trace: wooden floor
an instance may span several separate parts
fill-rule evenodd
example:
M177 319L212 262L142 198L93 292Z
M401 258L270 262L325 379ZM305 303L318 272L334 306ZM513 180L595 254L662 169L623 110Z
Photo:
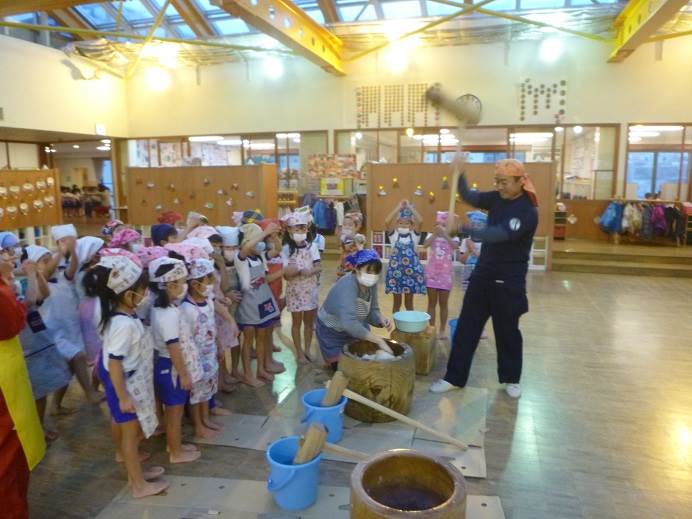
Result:
M564 240L553 240L553 249L556 251L601 254L633 255L684 258L692 259L692 245L677 247L673 241L662 243L629 242L624 237L618 245L610 241L568 238Z
M673 519L692 517L692 295L692 280L555 272L529 275L531 311L522 321L525 343L523 397L518 401L509 400L498 387L493 338L481 344L472 371L470 385L490 388L486 445L488 476L487 480L467 480L470 494L499 495L508 519L617 518ZM84 407L82 395L73 386L68 396L70 404L83 406L78 414L55 421L62 437L51 446L45 459L32 476L30 499L33 519L94 517L125 484L125 471L114 463L106 408ZM195 464L167 466L162 438L146 441L146 448L154 453L153 461L166 466L172 474L265 480L267 473L264 453L227 447L203 447L203 458ZM293 391L314 387L327 377L317 366L302 368L296 373L286 350L281 354L291 369L270 388L254 391L241 387L235 394L221 398L237 412L264 414ZM347 486L353 465L325 461L323 483ZM323 292L333 283L334 263L327 263L323 277ZM452 313L458 312L462 300L457 289L450 300ZM417 298L416 308L424 309L424 298ZM382 298L384 308L389 310L390 300ZM285 333L291 319L284 317Z

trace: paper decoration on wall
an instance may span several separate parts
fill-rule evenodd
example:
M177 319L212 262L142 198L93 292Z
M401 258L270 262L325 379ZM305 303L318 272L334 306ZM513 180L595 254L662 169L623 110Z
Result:
M356 102L357 128L370 127L378 128L381 126L380 113L380 85L375 86L356 87Z
M174 184L172 183L171 182L168 186L169 191L174 192L176 189Z
M217 189L217 193L219 196L223 196L227 194L225 190L223 189L219 189L218 191Z
M148 182L146 185L147 188L149 189L153 189L155 187L155 183L153 182Z
M7 207L6 208L6 212L9 218L12 219L16 218L17 214L17 207L15 206L9 206Z
M234 190L239 190L239 185L238 183L234 183L231 185L231 189Z
M35 189L34 185L29 182L25 182L22 186L22 190L27 193L33 193L33 192Z
M544 123L551 119L553 122L558 123L563 119L566 113L567 84L567 80L557 80L538 83L538 81L527 78L518 88L518 104L519 120L523 122L537 122Z
M430 191L428 195L429 200L430 202L434 202L435 200L435 193L432 191Z
M233 204L233 200L231 199L227 199L225 202L225 204L229 207L231 207Z
M203 181L204 185L207 186L211 184L211 180L207 177L205 177Z
M417 185L415 190L414 193L415 196L422 196L423 194L422 186L421 185Z
M55 181L53 177L47 177L46 180L47 185L51 187L55 184Z
M33 201L33 206L36 210L40 212L43 209L44 205L43 201L39 200L41 199L37 199Z
M448 178L447 176L443 176L442 180L441 189L445 190L449 189L449 183Z
M382 185L380 185L378 189L378 196L382 197L387 195L386 191L384 190L384 186Z
M356 154L315 154L308 157L308 175L313 178L333 177L348 178L359 178L359 172L357 168Z
M181 203L179 198L177 197L173 199L173 204L178 205Z
M255 195L254 191L248 191L245 193L246 197L251 198L251 199L255 197Z
M394 188L398 188L399 186L398 178L396 177L395 176L392 180L392 187Z
M50 195L44 197L44 202L50 207L54 206L55 202L55 200L54 196Z
M36 186L39 190L44 191L45 191L46 187L46 182L42 180L38 180L40 181L37 181Z
M428 115L428 103L425 94L429 85L426 83L407 84L407 97L406 118L407 126L420 126L427 127Z
M384 112L383 117L385 126L390 127L394 126L399 127L404 126L404 85L384 85L384 104L383 108Z
M212 202L208 202L203 206L208 209L212 209L214 208L214 204Z
M9 187L9 191L10 195L16 198L18 197L21 191L19 186L16 186L14 185Z
M25 202L23 202L19 204L19 209L20 213L24 215L28 215L29 213L29 205Z
M7 187L1 186L0 187L0 198L7 198L8 196L8 191Z
M163 207L161 204L159 204L155 206L155 210L158 211L162 211Z

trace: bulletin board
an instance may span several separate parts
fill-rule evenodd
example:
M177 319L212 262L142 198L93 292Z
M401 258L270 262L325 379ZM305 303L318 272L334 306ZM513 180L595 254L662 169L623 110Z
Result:
M251 209L258 209L267 217L277 217L277 178L275 165L262 164L247 166L191 167L128 168L128 223L135 225L150 225L156 222L161 212L174 211L184 216L190 211L203 213L213 225L229 225L233 212Z
M386 217L404 199L410 200L423 219L422 231L432 231L434 226L436 211L448 211L450 190L456 191L456 186L452 185L452 172L450 164L368 164L368 191L367 204L369 231L384 231ZM539 220L536 236L547 236L552 235L555 202L554 193L554 177L552 163L528 163L524 165L535 185L539 201ZM469 185L476 184L478 189L482 191L493 190L494 164L466 164L466 175ZM456 214L462 216L473 208L459 199L456 204Z
M28 227L53 225L62 224L62 213L60 192L60 177L58 169L41 169L39 170L0 170L0 229L17 229Z

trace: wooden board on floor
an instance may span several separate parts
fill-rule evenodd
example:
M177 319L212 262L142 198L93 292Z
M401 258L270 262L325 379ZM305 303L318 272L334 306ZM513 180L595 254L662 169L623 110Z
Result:
M135 518L160 519L197 519L215 517L235 519L346 519L350 516L350 487L319 486L318 500L311 508L297 512L288 512L280 510L274 503L266 487L266 482L245 480L200 477L166 476L171 485L167 492L163 495L136 500L132 498L128 487L123 488L113 501L102 510L96 519L131 519ZM468 495L467 501L466 519L505 519L499 498L492 496L478 496Z

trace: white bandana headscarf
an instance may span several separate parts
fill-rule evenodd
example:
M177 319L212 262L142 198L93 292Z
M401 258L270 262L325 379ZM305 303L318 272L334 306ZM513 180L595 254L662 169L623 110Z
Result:
M98 264L111 270L107 283L107 286L116 294L121 294L133 286L142 275L143 269L126 256L107 256L101 258Z

